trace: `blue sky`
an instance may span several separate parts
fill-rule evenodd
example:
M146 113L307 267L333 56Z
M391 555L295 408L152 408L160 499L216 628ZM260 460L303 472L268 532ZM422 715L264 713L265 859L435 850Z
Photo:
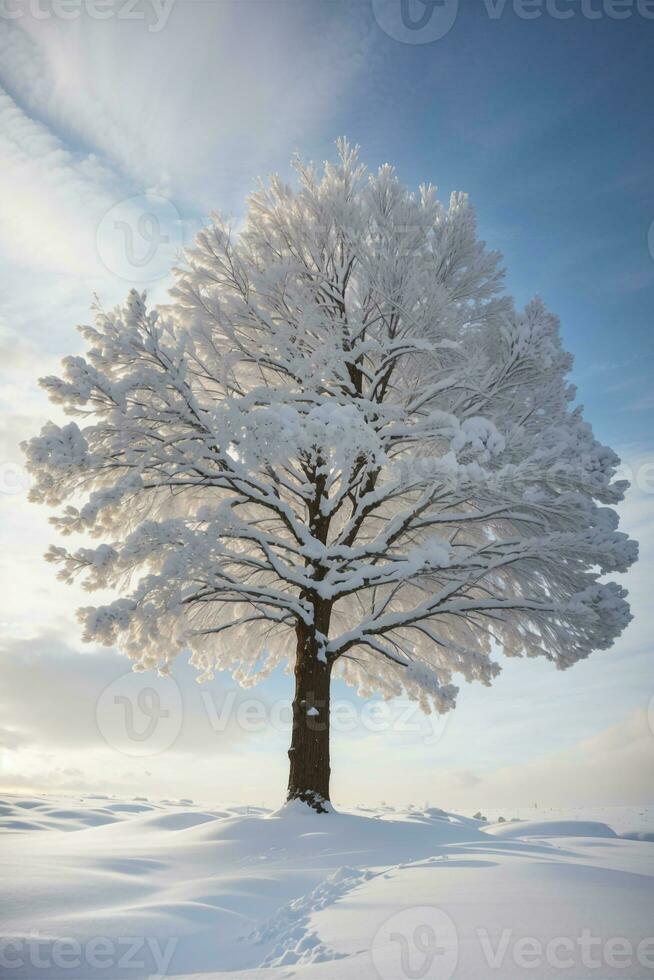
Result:
M654 217L652 50L654 24L641 18L558 21L544 14L539 20L522 20L507 5L500 20L490 19L482 2L461 3L456 23L446 37L427 45L400 44L382 35L365 86L336 120L336 129L353 133L375 160L390 159L409 184L433 179L444 193L464 188L477 205L481 233L505 255L509 287L521 303L537 292L562 316L564 337L575 355L582 397L599 431L615 442L649 437L647 413L636 409L641 399L651 410L652 300L654 293L654 262L648 248L648 230ZM631 400L623 398L627 374Z
M561 317L564 340L575 355L574 380L599 437L618 448L636 484L623 510L625 527L642 541L643 559L628 578L637 618L615 648L561 675L545 663L510 663L492 691L465 687L457 711L428 746L423 731L371 733L364 725L335 737L335 796L346 802L430 802L453 807L520 805L538 793L542 802L643 802L653 797L645 776L654 748L647 712L652 693L650 597L654 480L651 312L654 293L654 216L651 58L654 25L633 2L559 0L558 7L530 4L539 17L525 20L520 4L461 0L452 28L431 43L397 41L379 26L393 1L313 2L172 0L164 18L149 0L141 0L129 21L119 0L110 19L99 21L87 12L65 21L38 0L14 0L15 17L0 16L0 280L0 340L5 378L1 451L4 674L1 784L58 790L133 792L276 803L285 777L285 730L273 726L263 734L207 729L206 708L189 671L180 664L178 679L186 706L180 738L172 749L147 759L125 759L80 709L128 666L114 653L82 650L73 610L82 598L56 581L40 556L52 537L45 514L24 503L25 478L16 445L52 414L35 385L35 378L56 369L58 358L79 348L74 323L86 320L94 291L107 306L120 301L131 284L104 229L135 220L144 199L155 202L167 243L146 271L150 293L163 299L174 254L213 207L239 216L257 175L289 170L291 152L322 161L342 133L359 144L370 167L389 160L406 183L434 182L443 196L464 189L476 205L481 235L504 254L508 287L521 304L538 292ZM289 695L290 678L277 675L258 692L268 705ZM53 719L35 691L41 675L61 708ZM425 11L421 0L410 0L414 17ZM229 690L228 678L218 679L215 694ZM574 12L560 20L550 10Z

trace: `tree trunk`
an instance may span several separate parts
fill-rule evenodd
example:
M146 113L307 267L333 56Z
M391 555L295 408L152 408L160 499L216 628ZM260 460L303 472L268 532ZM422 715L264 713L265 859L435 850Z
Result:
M297 653L295 669L295 694L293 704L293 725L291 746L289 750L290 769L287 800L301 800L319 813L328 812L330 773L329 725L331 665L318 658L319 651L314 630L302 625L297 628Z

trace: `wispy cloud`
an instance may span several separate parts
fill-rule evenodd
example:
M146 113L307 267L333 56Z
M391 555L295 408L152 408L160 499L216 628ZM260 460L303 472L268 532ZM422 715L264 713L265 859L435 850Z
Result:
M99 153L121 173L147 187L167 187L211 208L250 188L253 175L272 166L286 166L290 149L321 132L365 64L366 42L354 19L339 19L330 5L258 4L177 3L163 29L150 34L142 21L80 19L71 25L55 18L38 20L26 18L8 29L21 36L1 74L25 109L72 143Z

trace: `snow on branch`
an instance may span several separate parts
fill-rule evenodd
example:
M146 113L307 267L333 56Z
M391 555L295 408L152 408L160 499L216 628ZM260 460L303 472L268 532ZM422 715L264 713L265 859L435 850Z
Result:
M86 640L118 645L142 668L166 668L186 648L204 677L226 668L245 683L296 656L296 630L315 630L316 648L350 682L392 696L404 690L426 707L447 711L455 702L454 674L489 684L498 671L490 652L547 657L563 668L614 641L631 618L623 587L603 580L605 573L626 571L637 557L636 545L620 532L612 506L623 497L627 485L614 479L619 459L596 440L567 379L572 358L561 346L558 321L537 298L520 312L503 290L499 256L477 239L473 209L462 193L441 204L431 186L411 194L388 166L368 174L355 149L341 141L338 160L319 171L296 160L296 187L274 178L251 195L246 222L237 233L217 215L185 256L167 307L148 309L145 296L131 291L123 308L96 312L94 325L80 328L87 345L86 355L64 359L62 376L42 379L42 386L72 419L64 425L49 424L24 446L34 481L33 500L57 508L53 523L64 536L85 535L97 540L69 550L57 544L47 555L67 582L80 577L88 590L113 589L116 601L80 611Z

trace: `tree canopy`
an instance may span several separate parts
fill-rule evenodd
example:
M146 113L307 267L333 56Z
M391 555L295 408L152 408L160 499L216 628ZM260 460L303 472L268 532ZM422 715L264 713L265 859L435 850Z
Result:
M445 207L431 185L407 191L389 165L369 174L350 145L340 141L338 159L319 170L297 161L294 187L275 177L252 194L244 221L237 228L216 216L184 257L168 305L149 310L145 296L132 291L123 308L96 312L95 325L80 327L88 352L64 360L63 376L41 380L52 400L74 418L66 425L49 424L26 445L35 500L60 508L52 523L65 535L90 534L95 546L53 547L48 554L66 581L81 575L88 590L113 588L116 601L80 610L85 640L119 646L139 668L167 669L184 649L204 678L226 668L242 683L252 683L283 662L296 662L298 627L313 638L312 655L366 693L405 694L441 712L455 705L455 675L489 684L500 669L491 654L544 656L563 669L612 643L631 619L624 589L603 576L626 570L636 557L636 544L620 531L614 509L628 485L614 479L619 458L595 439L567 378L572 361L561 345L558 321L537 298L520 311L505 292L498 256L477 239L474 214L465 194L455 193Z

